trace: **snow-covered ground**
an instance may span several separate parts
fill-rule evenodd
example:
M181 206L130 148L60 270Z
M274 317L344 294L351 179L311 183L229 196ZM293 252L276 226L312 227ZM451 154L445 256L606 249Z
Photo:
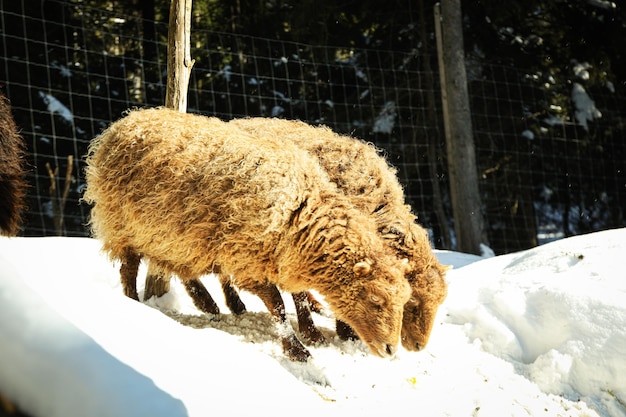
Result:
M439 416L626 416L626 228L559 240L528 251L486 259L452 252L437 252L442 262L455 266L448 274L449 296L439 312L430 343L423 352L400 351L392 360L372 357L361 342L343 342L334 337L332 318L315 315L315 319L331 341L326 346L310 348L314 359L305 364L286 361L265 309L255 296L242 294L249 312L241 316L229 315L214 276L203 279L225 313L215 318L199 314L178 282L166 296L143 305L122 296L117 269L99 252L99 242L84 238L0 238L0 392L34 417L103 416L277 416L284 415L365 416L416 415ZM292 303L287 305L295 322Z

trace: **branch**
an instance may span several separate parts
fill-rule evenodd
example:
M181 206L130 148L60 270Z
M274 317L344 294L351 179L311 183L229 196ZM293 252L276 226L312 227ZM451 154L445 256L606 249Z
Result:
M57 189L57 177L59 169L56 166L54 170L52 170L50 163L46 162L45 166L50 178L49 194L51 198L53 219L56 234L60 237L63 233L63 229L64 217L63 213L69 193L72 179L73 161L73 155L69 155L67 159L67 164L64 187L62 195L59 195Z

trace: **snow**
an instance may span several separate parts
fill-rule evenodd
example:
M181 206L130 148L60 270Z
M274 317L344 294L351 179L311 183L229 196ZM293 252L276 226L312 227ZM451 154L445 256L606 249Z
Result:
M392 101L386 102L376 118L374 122L373 129L372 127L373 132L380 133L391 134L393 130L395 124L395 120L397 115L396 110L396 104Z
M573 59L572 65L572 69L574 73L575 76L581 80L586 81L590 80L590 75L589 70L591 69L591 65L587 62L585 62L581 63L574 60Z
M63 118L68 124L73 124L73 116L70 110L64 105L55 97L49 94L39 91L38 93L39 97L43 100L46 105L49 112L53 114L57 114Z
M273 106L271 110L271 117L278 117L284 113L285 111L285 109L281 106L275 105L277 106Z
M604 0L587 0L587 3L593 6L598 8L610 10L611 9L615 9L617 6L615 2L612 2Z
M605 86L611 93L615 93L615 88L614 84L610 81L607 81L605 85Z
M218 75L223 75L227 82L229 82L231 81L232 71L232 67L229 65L225 65L222 70L221 69L218 73Z
M575 106L576 107L575 114L576 121L588 132L588 122L593 121L602 117L602 113L596 108L595 103L581 84L575 82L573 84L571 96Z
M522 130L521 136L529 140L531 140L535 139L534 133L531 130L527 129L523 131Z
M437 416L626 416L626 258L626 228L562 239L524 252L486 258L449 251L436 251L441 262L455 266L448 274L449 295L439 311L431 339L424 352L400 351L392 360L373 357L361 342L343 342L334 336L332 317L316 315L315 320L329 340L327 345L309 348L315 358L306 363L292 363L283 356L277 334L260 300L245 293L241 294L249 312L237 317L228 313L215 277L202 278L224 313L218 316L200 315L176 280L169 294L142 304L122 296L117 269L100 251L100 242L86 238L0 238L0 393L33 416L254 416L278 415L375 416L409 413ZM295 322L294 306L286 295L290 321Z

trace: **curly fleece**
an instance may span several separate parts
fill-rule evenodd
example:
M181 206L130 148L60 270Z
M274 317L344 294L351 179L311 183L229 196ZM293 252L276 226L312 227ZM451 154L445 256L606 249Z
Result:
M93 205L90 223L94 235L103 241L103 247L112 259L123 260L131 253L144 257L165 271L185 280L196 279L218 267L222 273L232 275L238 287L245 289L269 283L291 293L313 289L322 294L337 317L351 325L375 354L385 355L400 339L402 310L411 293L404 276L406 264L391 251L377 232L374 220L355 208L346 196L340 193L314 158L296 146L272 137L253 138L242 130L218 119L183 113L163 108L130 111L125 117L114 123L90 144L86 170L87 188L84 199Z
M271 118L241 118L228 122L256 137L276 137L285 142L290 142L307 151L317 159L330 178L358 209L371 216L375 220L378 233L385 238L386 243L401 257L409 260L409 269L405 276L411 286L412 294L410 301L405 304L402 328L402 343L407 350L420 350L428 343L437 311L447 295L447 286L445 274L449 268L439 263L432 250L427 231L416 222L417 218L406 203L403 189L398 180L396 169L391 166L376 147L359 139L337 134L325 126L315 127L303 122Z
M25 208L25 199L27 190L25 160L25 145L13 118L9 100L0 92L0 234L12 236L18 233L22 219L22 214Z

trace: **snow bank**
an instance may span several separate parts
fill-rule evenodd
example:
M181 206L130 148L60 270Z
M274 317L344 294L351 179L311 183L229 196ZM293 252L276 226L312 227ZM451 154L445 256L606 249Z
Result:
M0 317L0 391L23 410L36 417L99 416L203 416L208 408L219 415L235 408L243 415L253 415L260 409L272 408L284 415L292 405L274 400L276 386L294 385L296 378L276 364L275 360L255 350L254 346L243 344L235 337L212 329L195 330L178 324L160 312L122 296L117 269L99 253L100 244L93 239L79 238L0 238L0 300L3 312ZM313 402L313 410L319 397L305 387L290 388L290 396L294 401Z
M292 415L307 416L381 416L412 412L437 416L519 416L626 417L626 282L623 272L626 266L626 228L560 240L528 251L488 258L437 250L441 262L456 267L449 272L449 297L440 309L429 345L423 352L400 351L391 361L371 356L362 342L344 342L335 337L332 317L314 316L330 344L310 349L315 359L304 364L286 361L262 303L254 295L241 294L249 312L240 317L227 314L212 316L199 313L176 280L170 293L145 305L122 296L117 269L99 251L99 242L83 238L0 238L0 392L34 417L75 416L202 416L213 415L248 416ZM223 311L227 312L217 280L209 276L203 279ZM285 296L291 321L296 321L293 306Z
M0 316L0 339L3 343L0 372L0 392L13 399L20 408L35 416L66 416L77 415L77 410L90 410L84 415L117 417L124 416L155 416L174 417L187 415L184 404L158 388L153 381L108 353L90 337L71 324L28 287L19 273L4 259L0 256L0 303L3 307L3 312Z
M542 391L572 399L582 399L607 415L626 416L623 400L626 396L626 287L623 271L626 236L623 229L560 240L525 252L488 259L464 268L462 276L451 274L450 296L448 300L447 322L462 326L467 337L484 350L513 364L517 372L536 383Z

